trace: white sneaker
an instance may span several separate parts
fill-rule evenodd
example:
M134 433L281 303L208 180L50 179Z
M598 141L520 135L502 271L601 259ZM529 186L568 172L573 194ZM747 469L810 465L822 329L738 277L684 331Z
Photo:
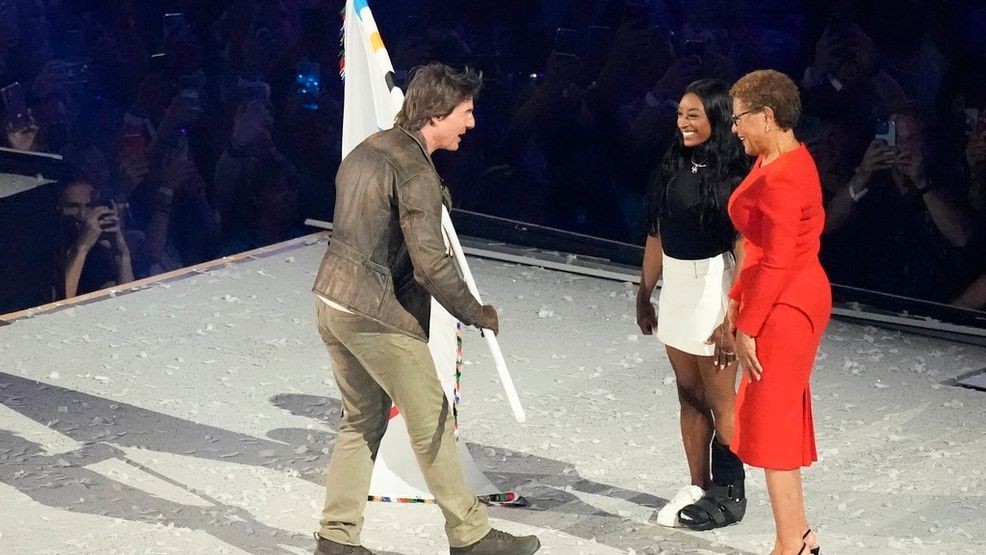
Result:
M698 486L694 485L690 485L680 489L676 495L663 507L659 510L656 521L660 525L670 527L679 527L678 512L686 506L696 502L705 494L704 490Z

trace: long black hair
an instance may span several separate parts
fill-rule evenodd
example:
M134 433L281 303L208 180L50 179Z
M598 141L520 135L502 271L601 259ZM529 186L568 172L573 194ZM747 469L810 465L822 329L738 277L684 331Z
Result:
M685 147L681 133L676 130L674 140L664 155L660 168L656 171L651 190L649 217L650 228L656 232L667 201L668 184L684 171L690 171L692 160L704 164L707 169L699 173L700 187L700 221L702 229L716 234L729 232L735 235L725 210L730 194L751 169L751 160L745 153L739 140L732 132L732 102L727 83L717 79L702 79L688 85L683 94L693 93L700 99L711 126L711 136L707 141L693 148Z

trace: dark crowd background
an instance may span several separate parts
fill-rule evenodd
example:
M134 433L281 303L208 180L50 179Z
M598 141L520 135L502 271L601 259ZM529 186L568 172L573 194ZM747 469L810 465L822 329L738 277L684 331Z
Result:
M935 1L549 0L540 1L372 0L371 7L402 84L410 68L434 60L482 69L486 83L477 104L477 124L456 154L435 154L457 208L640 245L646 236L646 194L660 157L675 132L675 107L686 84L713 76L730 82L753 69L772 68L788 73L802 88L804 111L797 133L814 154L823 179L828 216L822 261L835 283L980 309L986 308L986 4L976 0ZM79 251L87 254L77 293L130 277L120 268L128 263L135 279L303 235L305 218L332 220L334 175L340 160L343 85L339 73L342 0L83 1L61 0L0 0L0 84L3 90L6 147L61 154L70 168L58 206L38 206L36 210L59 210L64 224L63 274Z

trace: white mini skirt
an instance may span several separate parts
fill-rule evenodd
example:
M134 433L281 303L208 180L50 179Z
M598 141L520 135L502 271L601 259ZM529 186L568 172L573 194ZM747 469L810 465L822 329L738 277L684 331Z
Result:
M714 356L714 345L707 345L705 342L724 318L728 304L728 292L731 286L733 277L734 258L731 252L726 252L711 258L698 260L682 260L663 255L662 285L659 298L657 338L666 345L691 354L702 356Z

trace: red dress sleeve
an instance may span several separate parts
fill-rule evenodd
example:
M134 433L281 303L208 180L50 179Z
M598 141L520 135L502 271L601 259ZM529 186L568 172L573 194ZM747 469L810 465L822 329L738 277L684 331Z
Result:
M735 326L753 338L758 335L786 283L788 272L797 258L797 249L802 211L802 193L794 177L785 172L769 176L762 184L758 200L754 209L760 212L761 257L757 262L744 270L729 296L742 294L742 302Z

